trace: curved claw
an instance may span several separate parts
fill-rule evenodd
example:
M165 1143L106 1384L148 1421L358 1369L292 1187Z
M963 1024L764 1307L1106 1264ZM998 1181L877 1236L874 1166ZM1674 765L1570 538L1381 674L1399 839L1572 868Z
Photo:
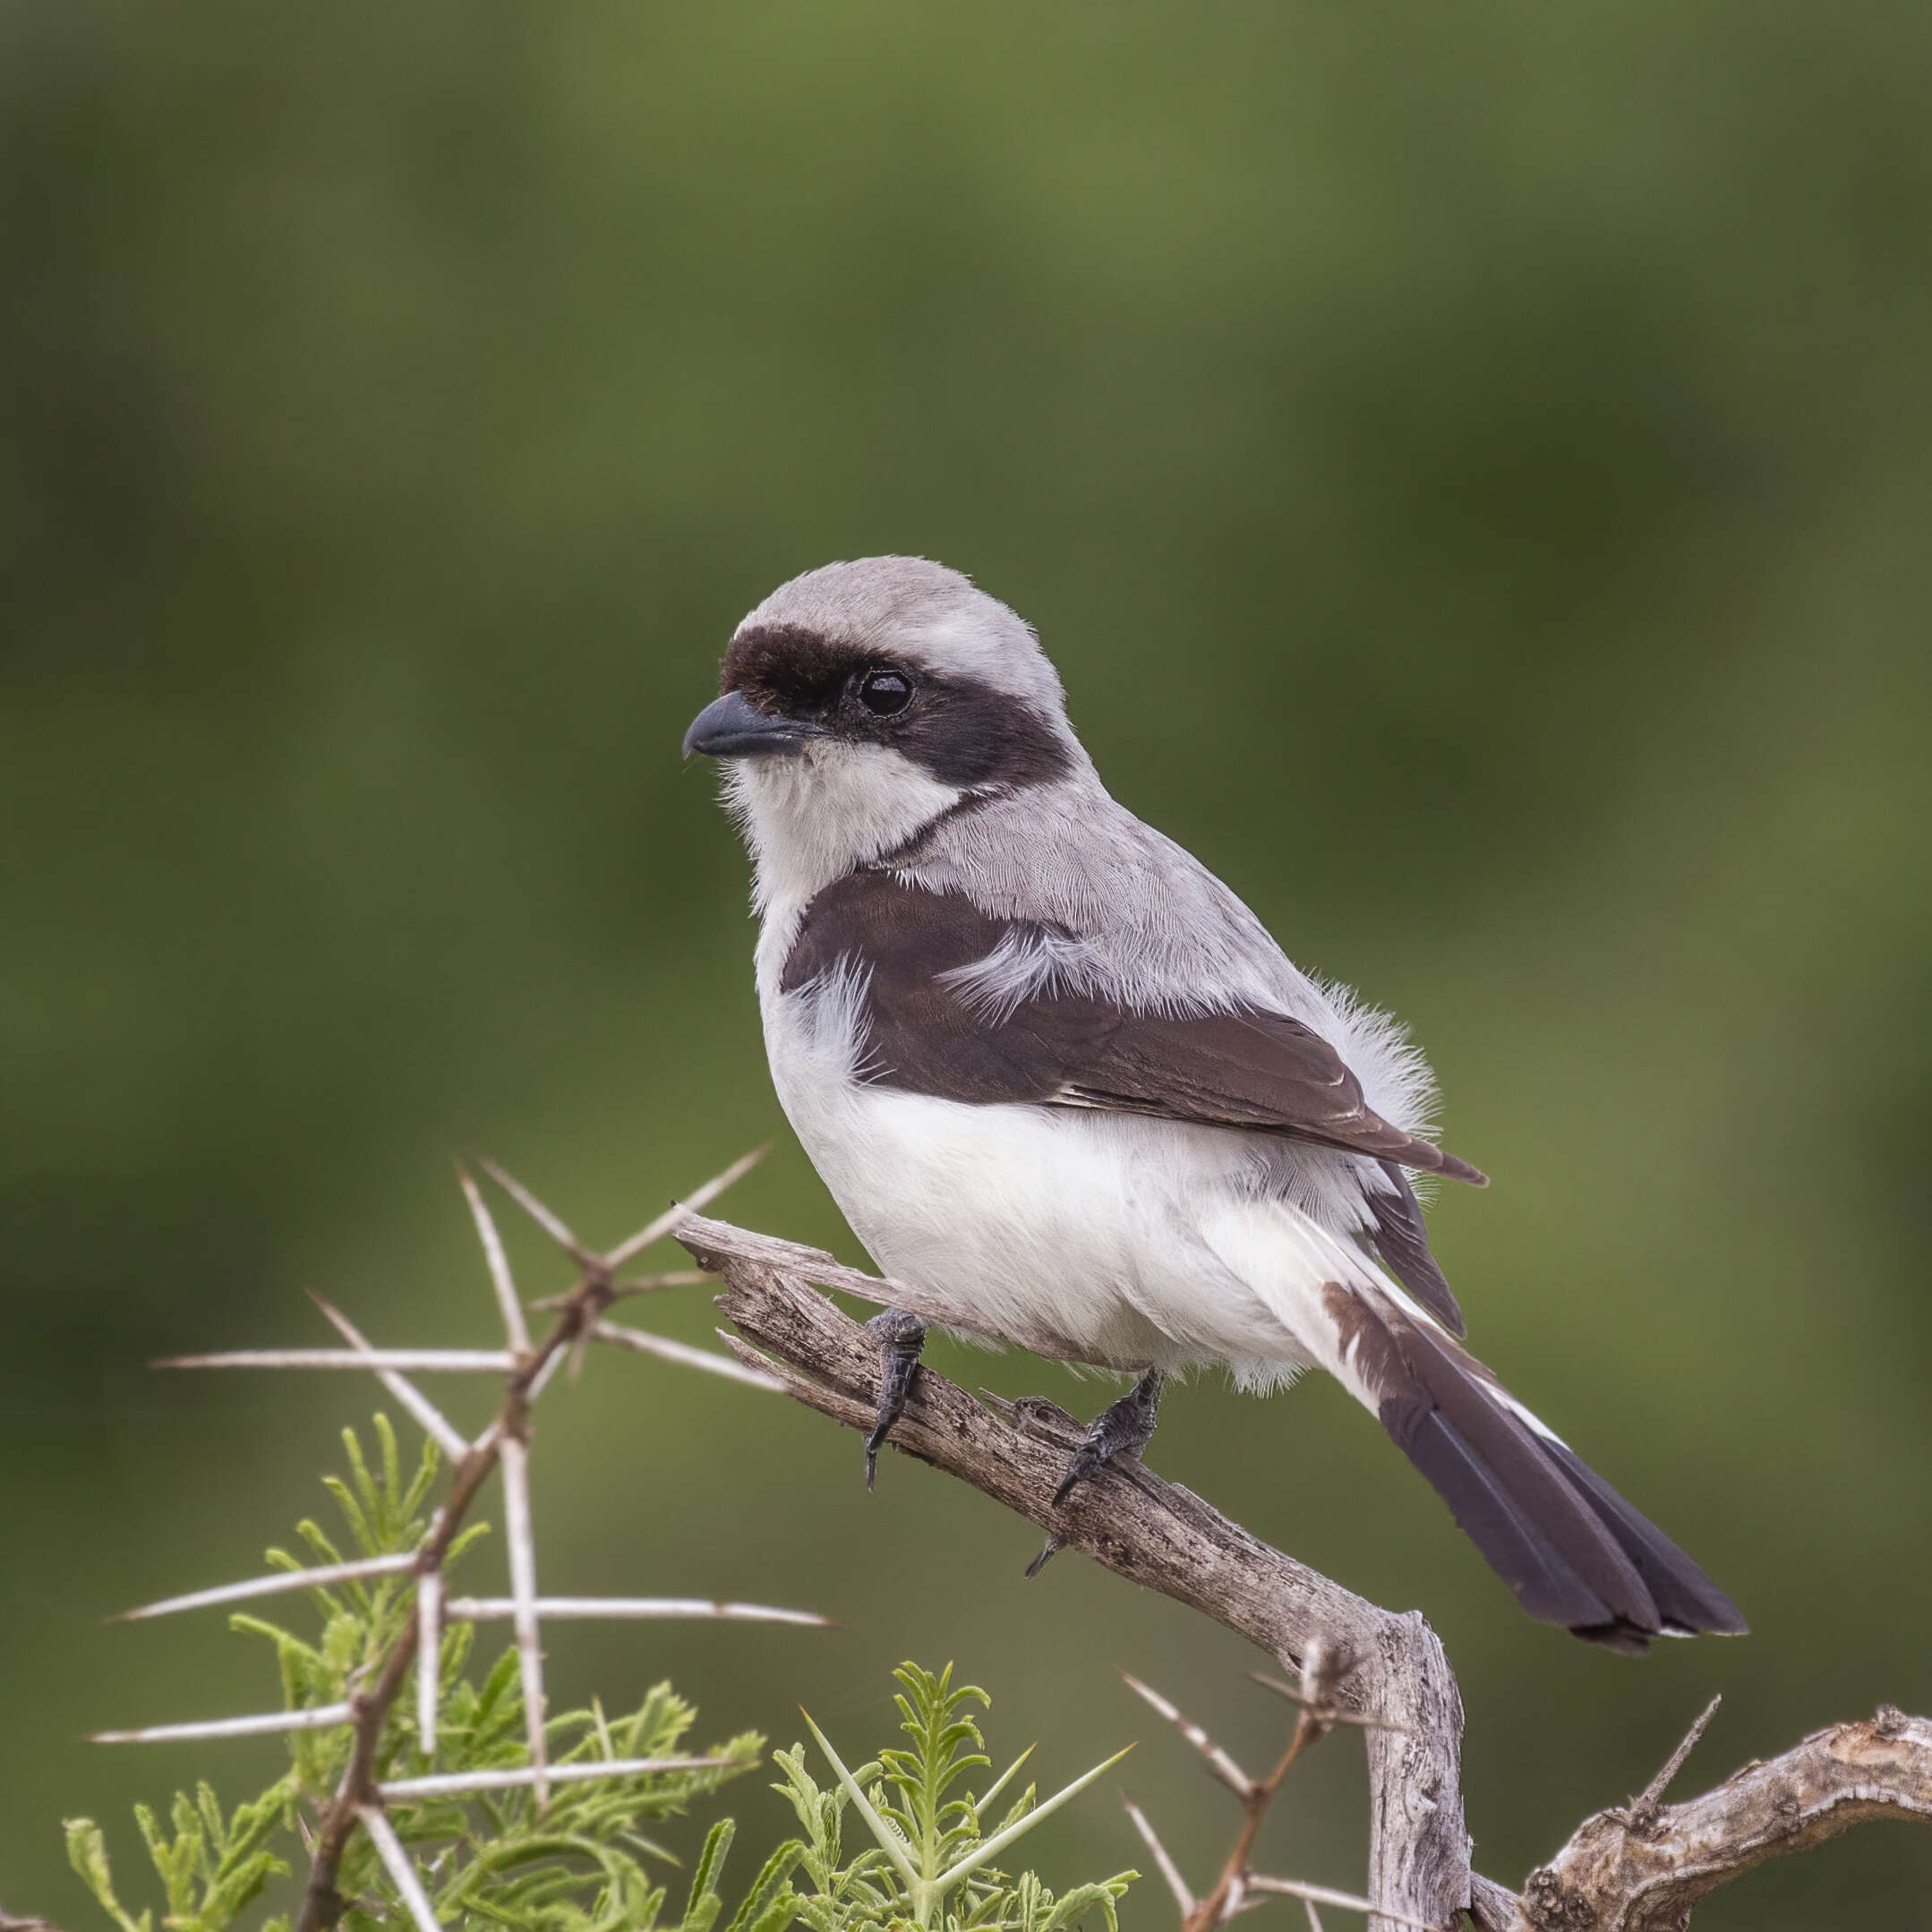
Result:
M1058 1538L1049 1534L1039 1553L1029 1565L1023 1574L1025 1579L1030 1580L1038 1576L1063 1546Z
M1053 1498L1054 1507L1061 1506L1076 1485L1119 1457L1138 1457L1151 1438L1157 1423L1158 1406L1165 1379L1162 1371L1150 1369L1132 1389L1095 1419L1079 1449L1074 1454Z
M874 1428L865 1439L865 1481L868 1494L874 1492L878 1452L886 1440L892 1424L897 1418L897 1412L891 1415L881 1415Z
M918 1366L927 1330L922 1323L903 1311L886 1309L865 1325L878 1345L880 1369L875 1426L865 1440L866 1486L869 1493L874 1490L877 1457L893 1425L903 1413Z
M1056 1508L1061 1506L1077 1484L1093 1475L1111 1459L1110 1453L1097 1450L1090 1439L1070 1459L1066 1472L1055 1492L1053 1501Z

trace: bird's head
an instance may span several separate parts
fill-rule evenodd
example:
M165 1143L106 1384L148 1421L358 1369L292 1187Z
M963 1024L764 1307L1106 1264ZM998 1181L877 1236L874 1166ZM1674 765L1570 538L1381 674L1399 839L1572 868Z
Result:
M1028 624L961 574L921 559L887 557L828 565L783 584L743 620L722 662L721 696L691 723L683 748L726 761L728 799L742 820L757 861L761 900L802 896L906 842L961 800L1058 782L1090 766L1066 720L1061 683Z

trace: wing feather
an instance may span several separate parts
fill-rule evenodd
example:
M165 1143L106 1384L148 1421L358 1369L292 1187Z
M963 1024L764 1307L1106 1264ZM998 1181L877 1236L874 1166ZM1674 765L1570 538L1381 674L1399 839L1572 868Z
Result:
M1359 1082L1333 1047L1297 1019L1252 1008L1187 1016L1133 1012L1095 993L1052 987L1018 999L996 1013L946 978L1027 938L1025 924L985 913L959 893L934 893L877 872L857 872L821 893L807 910L781 981L791 991L851 959L868 975L868 1076L882 1084L973 1102L1018 1101L1129 1113L1286 1136L1482 1185L1480 1170L1390 1124L1368 1106ZM1041 938L1067 942L1073 936L1033 928Z
M1458 1338L1467 1333L1463 1311L1430 1248L1419 1202L1400 1165L1386 1160L1381 1164L1389 1186L1387 1192L1371 1193L1366 1201L1373 1220L1364 1237L1376 1256L1415 1301Z

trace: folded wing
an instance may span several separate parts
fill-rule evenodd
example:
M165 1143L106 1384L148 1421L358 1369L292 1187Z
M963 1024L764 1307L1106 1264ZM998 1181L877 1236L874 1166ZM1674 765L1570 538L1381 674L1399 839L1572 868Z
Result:
M848 963L866 975L868 1029L864 1077L881 1084L971 1102L1016 1101L1121 1112L1281 1135L1481 1185L1486 1179L1475 1167L1396 1127L1368 1106L1358 1081L1329 1042L1293 1017L1253 1008L1179 1016L1134 1012L1090 992L1044 989L990 1004L960 987L956 975L1029 937L1024 923L994 918L956 893L936 893L903 884L886 873L857 873L822 892L807 910L782 976L786 991Z

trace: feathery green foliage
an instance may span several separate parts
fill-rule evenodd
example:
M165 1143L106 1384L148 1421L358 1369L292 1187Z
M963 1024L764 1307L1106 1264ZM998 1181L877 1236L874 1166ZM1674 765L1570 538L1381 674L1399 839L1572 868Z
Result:
M200 1782L193 1799L177 1792L172 1810L173 1838L166 1834L150 1807L137 1805L134 1815L163 1889L167 1908L165 1924L174 1932L221 1932L277 1876L287 1876L289 1866L263 1847L271 1833L292 1830L294 1793L285 1778L252 1804L240 1806L231 1818L224 1816L212 1787ZM151 1910L131 1915L115 1896L103 1833L92 1820L77 1818L66 1825L69 1861L123 1932L153 1932Z
M389 1821L421 1868L434 1909L446 1923L533 1932L645 1932L661 1923L667 1893L649 1868L675 1863L642 1827L677 1814L757 1759L765 1740L747 1733L714 1750L719 1768L559 1783L541 1810L529 1789L392 1804ZM145 1806L135 1816L164 1895L167 1932L225 1932L274 1878L303 1861L297 1817L337 1789L352 1748L346 1726L286 1733L291 1767L264 1794L226 1815L209 1784L174 1800L171 1836ZM433 1768L419 1745L411 1698L390 1712L376 1764L378 1779L518 1767L528 1764L517 1653L508 1647L478 1676L471 1675L475 1627L461 1622L446 1630L439 1657L417 1664L439 1671L440 1712ZM309 1592L320 1626L308 1636L250 1614L234 1615L230 1628L274 1646L286 1709L337 1704L390 1648L413 1614L414 1579L405 1574ZM323 1564L413 1550L428 1529L423 1509L439 1468L433 1442L406 1480L394 1431L381 1414L373 1422L379 1459L372 1468L354 1431L344 1431L348 1477L325 1476L354 1547L346 1552L312 1520L298 1524L298 1534ZM678 1755L697 1714L662 1683L633 1712L612 1720L597 1704L552 1718L546 1726L552 1765ZM343 1923L354 1932L406 1925L409 1917L372 1844L358 1833L345 1857L338 1889L353 1902ZM133 1913L118 1900L101 1827L83 1817L67 1825L69 1860L121 1932L156 1932L151 1909ZM709 1838L680 1922L682 1932L708 1932L722 1909L716 1887L731 1834L722 1825ZM488 1529L476 1524L456 1540L446 1569ZM269 1564L291 1570L303 1567L288 1552L270 1550Z
M816 1729L836 1777L823 1790L806 1769L802 1745L775 1756L805 1835L783 1842L764 1862L727 1925L721 1881L736 1826L722 1820L707 1834L676 1920L665 1918L671 1889L653 1870L678 1861L643 1832L743 1771L764 1751L764 1738L748 1732L712 1751L717 1767L556 1783L541 1808L529 1788L389 1803L389 1820L416 1865L440 1922L479 1932L780 1932L799 1921L811 1932L1070 1932L1091 1913L1117 1932L1116 1907L1133 1872L1055 1894L1031 1872L1010 1877L991 1860L1101 1773L1104 1764L1043 1802L1029 1785L995 1821L992 1808L1031 1752L974 1797L962 1784L990 1765L971 1705L987 1706L986 1693L907 1663L897 1671L905 1747L887 1748L853 1774ZM227 1813L208 1782L175 1798L167 1829L145 1805L134 1814L163 1896L162 1915L121 1902L101 1826L88 1817L67 1822L68 1859L119 1932L226 1932L272 1883L303 1866L302 1825L340 1784L352 1747L347 1727L286 1733L290 1768L261 1795ZM249 1613L232 1616L230 1629L273 1646L287 1710L338 1705L389 1653L414 1614L415 1578L404 1574L309 1591L318 1625L308 1636ZM521 1682L514 1646L474 1675L474 1626L457 1622L417 1667L439 1672L439 1720L433 1770L445 1774L523 1768L528 1762ZM432 1441L408 1476L388 1418L375 1415L373 1466L354 1431L343 1432L349 1475L323 1478L346 1526L349 1551L308 1519L297 1534L321 1564L411 1551L421 1543L440 1458ZM680 1755L696 1711L661 1683L628 1714L611 1720L598 1704L551 1719L546 1726L552 1766ZM338 1880L347 1932L393 1932L411 1918L373 1844L360 1832L349 1842ZM378 1782L419 1776L433 1768L416 1732L413 1698L389 1711L375 1764ZM855 1805L876 1842L845 1859L841 1834L847 1805ZM445 1570L489 1530L478 1523L454 1542ZM304 1565L276 1548L269 1565L294 1572ZM261 1932L288 1932L286 1919L269 1918Z
M1056 1895L1031 1872L1011 1878L991 1860L1125 1754L1117 1754L1043 1802L1030 1783L989 1829L992 1804L1030 1756L1030 1748L977 1796L959 1788L971 1773L991 1768L970 1705L991 1702L977 1686L953 1687L951 1664L937 1677L909 1663L894 1673L903 1690L895 1698L911 1748L889 1748L855 1772L848 1770L816 1724L806 1719L835 1773L834 1787L823 1790L807 1770L802 1743L774 1755L786 1782L774 1787L789 1799L808 1835L797 1847L798 1861L815 1889L798 1900L798 1915L813 1932L866 1932L872 1928L932 1927L949 1932L1064 1932L1093 1913L1117 1932L1116 1904L1137 1874L1130 1871ZM850 1803L876 1842L842 1863L843 1815Z

